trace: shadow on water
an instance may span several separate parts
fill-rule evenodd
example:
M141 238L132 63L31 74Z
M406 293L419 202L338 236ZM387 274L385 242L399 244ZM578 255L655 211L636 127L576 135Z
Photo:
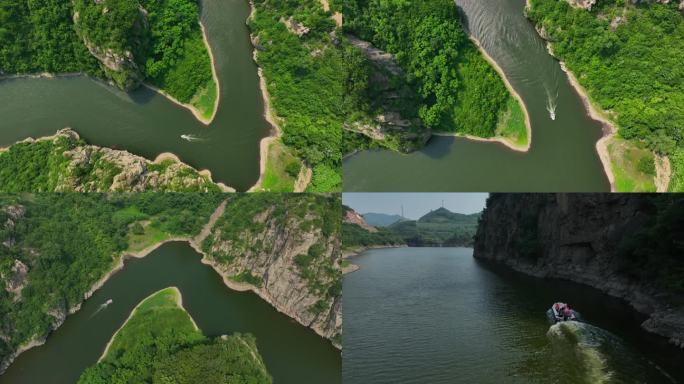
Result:
M432 136L428 141L425 148L423 148L420 152L425 155L432 159L439 159L444 158L448 155L451 150L451 146L455 143L455 137L441 136Z

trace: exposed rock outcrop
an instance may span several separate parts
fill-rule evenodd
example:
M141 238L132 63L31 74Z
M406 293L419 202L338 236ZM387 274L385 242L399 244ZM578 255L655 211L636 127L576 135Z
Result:
M228 203L227 209L204 243L205 261L221 273L227 285L237 290L252 290L277 309L330 340L339 347L340 343L342 319L341 310L341 264L339 231L327 234L320 223L324 220L321 211L305 208L314 205L328 210L331 205L322 201L340 199L335 197L290 195L280 199L279 208L270 203L248 214L250 224L229 221L244 208L236 208L232 211L235 202Z
M342 221L351 224L355 224L370 232L377 232L378 230L374 227L368 224L361 214L359 214L351 209L346 210L345 215Z
M681 227L677 229L677 213L684 207L681 197L627 194L493 194L489 199L475 238L474 257L500 262L516 270L535 276L567 279L597 288L613 296L625 299L638 311L650 316L641 326L667 338L674 344L684 348L684 302L671 281L680 279L676 275L683 267L676 239L684 238Z
M289 32L301 37L305 35L310 32L310 28L307 27L303 24L296 21L293 16L286 19L282 18L280 20L287 28Z
M566 0L570 5L576 8L580 8L584 9L589 10L596 4L597 0Z
M137 9L131 9L132 12L127 12L130 8L124 7L112 9L106 0L72 0L74 5L73 21L77 32L90 53L99 60L105 73L114 84L124 90L132 90L139 86L145 78L142 67L144 60L140 53L146 44L150 34L147 12L137 3ZM103 32L93 34L90 30L94 24L112 29L106 39L120 38L122 41L103 40ZM125 29L121 31L123 18L128 18Z
M235 191L222 184L213 182L210 175L196 170L183 163L176 156L169 154L160 155L154 162L125 151L85 144L74 130L66 128L58 131L55 135L37 139L28 139L16 144L1 156L12 156L14 146L29 146L48 141L52 143L51 156L60 161L66 160L62 167L44 167L42 172L49 173L47 178L54 181L49 190L56 192L96 192L119 191L130 192L153 191L194 191L199 192L222 191ZM34 175L38 178L46 175Z
M378 104L377 109L382 111L367 121L359 121L349 124L345 124L344 129L366 136L374 140L385 142L387 146L406 153L412 152L423 147L431 136L431 130L423 126L420 119L409 119L405 118L395 104L397 99L411 98L412 91L407 87L397 87L398 82L394 78L406 76L404 71L395 60L393 55L375 47L371 43L352 36L347 36L348 41L363 53L371 64L373 69L369 81L370 87L377 96Z
M25 285L26 276L28 272L28 267L24 263L17 259L15 259L9 275L6 279L3 275L2 277L5 281L5 287L6 291L11 293L15 296L14 300L15 302L21 299L21 292Z

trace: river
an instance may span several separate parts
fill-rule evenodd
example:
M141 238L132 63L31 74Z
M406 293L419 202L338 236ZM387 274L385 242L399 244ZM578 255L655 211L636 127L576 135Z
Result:
M25 138L51 135L61 128L72 127L88 142L92 144L126 150L153 160L160 153L171 152L179 156L182 161L196 168L210 170L215 180L242 191L249 189L259 179L259 144L261 139L269 134L271 128L264 118L264 108L256 66L252 59L252 47L246 22L250 9L247 0L202 0L201 18L215 59L220 88L220 102L214 121L208 127L196 120L190 111L175 104L155 92L144 87L127 94L103 83L83 76L49 79L24 78L0 81L0 148ZM190 143L180 137L186 133L201 139Z
M591 288L565 281L535 278L475 260L469 248L399 248L370 250L351 260L361 269L345 276L343 310L345 320L343 344L343 380L345 384L409 383L622 383L670 383L684 380L684 352L665 343L663 339L643 331L638 325L644 319L623 302ZM551 327L544 312L556 301L565 301L582 313L586 323L571 322Z
M224 285L221 277L210 267L200 262L201 257L185 242L166 243L143 259L128 259L124 269L113 275L100 290L84 303L82 309L66 319L65 323L49 336L46 343L21 354L0 378L0 383L23 384L47 383L56 384L75 383L83 370L97 361L109 340L139 302L154 292L169 286L177 286L182 295L184 306L205 335L212 337L236 332L251 333L256 336L258 348L275 383L281 384L318 383L341 383L341 354L331 343L277 311L253 293L232 291ZM114 301L105 309L96 313L101 304L110 298Z
M581 191L585 192L608 191L610 187L594 145L602 135L600 123L590 118L577 92L573 89L559 64L546 50L546 45L523 14L525 0L455 0L463 15L465 26L499 65L523 100L529 112L532 129L532 145L528 153L516 152L498 143L472 141L463 138L433 137L423 150L407 155L385 150L364 151L346 158L344 164L344 191L477 191L504 192ZM547 106L550 98L557 104L555 121L551 120Z

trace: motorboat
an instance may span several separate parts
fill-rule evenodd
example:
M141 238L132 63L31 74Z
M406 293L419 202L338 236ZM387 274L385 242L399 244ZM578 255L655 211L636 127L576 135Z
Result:
M560 302L555 302L552 306L547 312L547 316L550 322L554 324L559 322L568 321L580 321L580 313L570 308L566 303Z

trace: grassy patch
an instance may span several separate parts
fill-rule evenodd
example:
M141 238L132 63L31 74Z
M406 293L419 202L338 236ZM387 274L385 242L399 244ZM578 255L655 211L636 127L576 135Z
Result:
M141 223L143 227L144 231L142 234L129 233L128 238L128 245L129 243L128 251L133 252L137 252L162 241L166 240L171 237L171 234L156 225L151 224L149 223Z
M297 157L293 155L291 150L279 141L279 140L269 144L268 156L264 175L261 187L261 191L276 192L293 192L295 183L300 170L302 166L302 162Z
M218 96L217 84L212 78L205 86L198 90L198 91L193 97L190 103L193 106L199 111L203 118L210 119L215 111L214 107Z
M616 187L618 192L655 192L656 188L654 180L655 170L652 165L654 156L651 151L634 142L618 138L612 138L607 146L615 179Z
M529 140L525 119L525 115L519 101L515 97L510 96L507 102L507 106L504 112L500 115L496 130L496 136L502 137L519 147L527 147Z

